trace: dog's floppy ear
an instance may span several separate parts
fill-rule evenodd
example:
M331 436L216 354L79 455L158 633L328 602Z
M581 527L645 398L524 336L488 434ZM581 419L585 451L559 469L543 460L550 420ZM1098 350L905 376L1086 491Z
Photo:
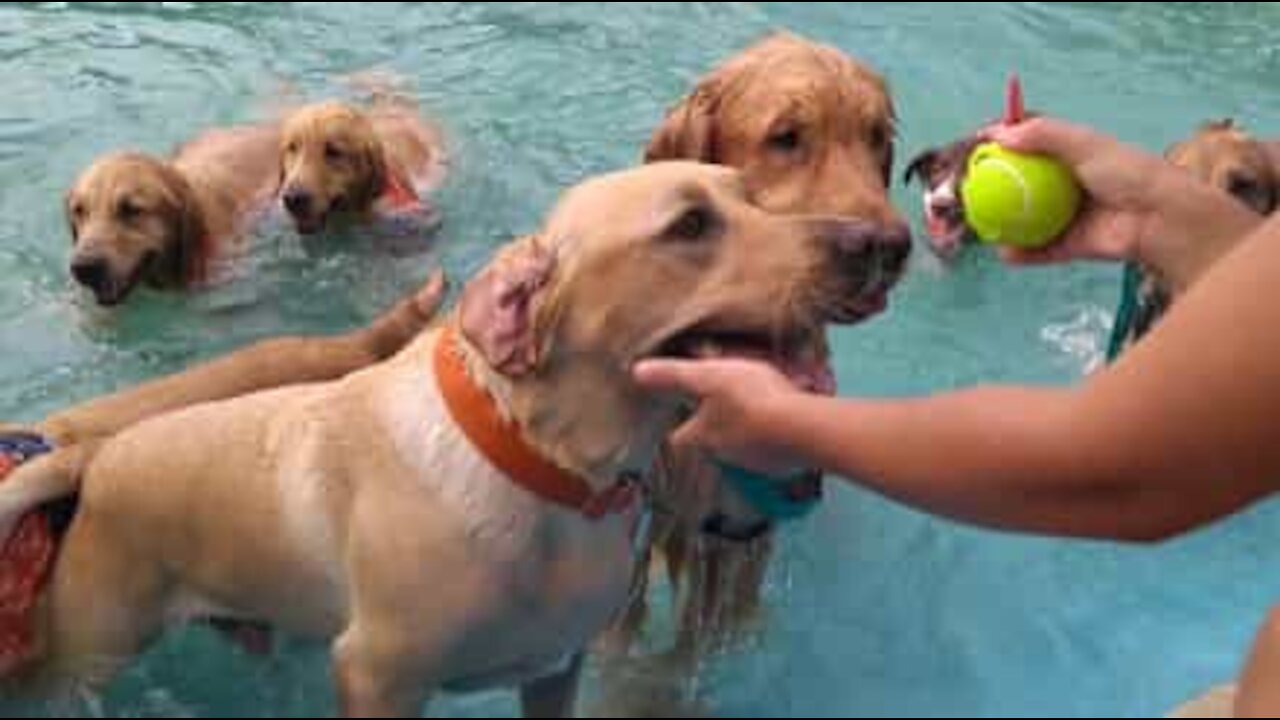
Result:
M1214 132L1227 131L1239 129L1238 123L1234 117L1226 117L1211 120L1204 122L1199 129L1200 132Z
M939 153L936 149L928 149L915 156L906 167L902 179L904 184L909 185L918 178L926 186L929 182L933 167L937 160Z
M376 135L370 123L365 131L360 134L356 160L359 174L357 181L351 192L351 206L360 209L372 207L387 188L389 173L384 147Z
M673 160L687 160L705 163L718 163L715 132L715 117L717 110L717 91L708 85L695 91L669 112L663 122L655 132L645 152L644 159L645 163Z
M538 236L528 236L517 241L501 252L493 262L465 287L460 300L459 311L462 335L473 345L492 368L509 377L524 376L538 367L542 350L535 318L536 311L556 267L555 253L543 245Z
M162 169L162 178L169 201L170 225L173 235L161 256L158 265L160 277L154 279L164 286L180 286L199 281L205 278L210 257L210 232L198 199L192 186L176 169L166 165Z

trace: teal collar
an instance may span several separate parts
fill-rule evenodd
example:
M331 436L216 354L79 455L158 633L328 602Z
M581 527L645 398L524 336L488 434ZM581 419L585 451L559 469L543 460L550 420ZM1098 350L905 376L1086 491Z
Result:
M823 487L821 475L811 471L803 471L787 477L775 477L723 462L715 461L723 477L752 509L770 522L786 522L798 520L808 516L820 505L823 498Z

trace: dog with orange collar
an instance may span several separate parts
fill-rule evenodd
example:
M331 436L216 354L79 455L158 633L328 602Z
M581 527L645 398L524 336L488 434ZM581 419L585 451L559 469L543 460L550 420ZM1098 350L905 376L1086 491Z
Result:
M752 204L738 171L698 163L658 163L586 182L566 195L537 235L511 243L463 292L457 311L392 359L336 382L295 386L195 407L142 422L107 440L84 469L81 500L43 601L36 675L101 687L175 621L215 619L266 624L282 632L331 641L341 713L350 717L418 717L431 693L519 685L526 717L570 717L582 652L626 605L645 495L636 488L682 415L688 398L640 390L629 375L636 360L657 356L689 357L708 351L775 358L781 369L813 354L827 324L855 322L902 251L897 230L839 218L776 216ZM781 309L772 299L794 298Z

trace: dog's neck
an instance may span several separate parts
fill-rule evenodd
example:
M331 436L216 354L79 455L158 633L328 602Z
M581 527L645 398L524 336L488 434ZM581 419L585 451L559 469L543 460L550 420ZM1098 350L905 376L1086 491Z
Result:
M492 399L501 415L515 426L532 449L552 464L582 479L597 493L607 492L622 480L646 478L661 443L675 422L675 410L648 401L632 388L625 372L615 370L617 377L602 377L607 372L589 362L574 362L572 373L548 371L512 379L491 368L455 325L445 332L453 332L469 377Z

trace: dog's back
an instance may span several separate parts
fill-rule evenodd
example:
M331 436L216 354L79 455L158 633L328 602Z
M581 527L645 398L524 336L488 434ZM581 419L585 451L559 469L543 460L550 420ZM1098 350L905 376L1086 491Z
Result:
M256 209L268 206L278 184L279 164L280 126L275 122L208 130L181 146L173 154L173 165L183 173L202 196L211 233L217 236L233 234L241 222Z

